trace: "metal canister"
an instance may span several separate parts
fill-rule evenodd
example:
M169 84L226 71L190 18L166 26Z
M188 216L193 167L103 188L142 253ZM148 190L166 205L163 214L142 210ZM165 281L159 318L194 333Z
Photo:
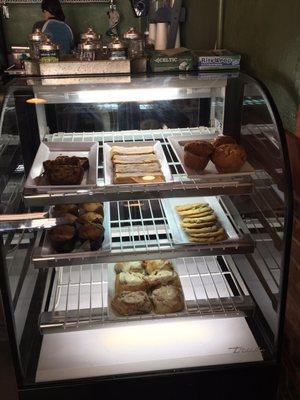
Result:
M97 40L98 39L98 35L97 34L92 27L88 27L87 31L81 34L80 37L80 38L82 42L87 40L89 39L93 40Z
M92 39L88 39L79 44L79 57L81 61L93 61L95 60L96 52L96 47L97 47L95 43Z
M117 37L118 38L116 38L108 44L109 54L109 59L112 60L123 60L127 59L127 47L126 43L122 41Z
M39 56L40 62L58 62L59 60L59 46L53 42L52 41L49 37L46 37L42 42L39 47Z
M130 27L128 31L123 34L123 38L128 47L128 55L131 59L143 57L144 53L145 45L144 39L134 27Z
M34 32L28 35L28 40L30 48L30 58L34 60L38 60L39 58L39 47L42 42L45 38L45 34L43 33L41 29L38 28L34 30Z

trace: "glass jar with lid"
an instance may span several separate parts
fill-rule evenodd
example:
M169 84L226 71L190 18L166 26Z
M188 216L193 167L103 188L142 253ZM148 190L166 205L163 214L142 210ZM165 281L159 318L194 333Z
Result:
M87 40L89 39L93 40L97 40L98 36L97 34L92 27L88 27L87 31L81 34L80 37L80 38L82 42Z
M30 58L34 60L38 60L39 58L39 47L41 43L45 38L46 37L42 30L38 28L36 28L33 33L32 33L28 35L28 39L30 50Z
M127 47L126 43L121 40L117 37L115 39L108 44L109 54L109 59L112 60L123 60L127 59Z
M58 62L59 60L59 46L55 43L48 37L45 37L45 38L41 43L39 47L39 56L40 62L46 63L47 62Z
M123 34L123 38L126 43L127 43L128 49L128 55L131 59L143 57L144 53L145 45L144 39L134 27L130 27L128 31Z
M92 39L86 39L86 40L79 44L79 57L81 61L94 61L96 56L96 47L97 47L95 43Z

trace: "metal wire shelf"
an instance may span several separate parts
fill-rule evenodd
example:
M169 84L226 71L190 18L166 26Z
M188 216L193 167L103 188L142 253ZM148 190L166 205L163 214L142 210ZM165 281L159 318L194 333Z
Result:
M160 258L165 259L177 257L182 257L233 254L243 254L252 253L254 249L254 243L250 236L244 233L242 224L236 227L230 215L227 215L231 220L239 236L239 240L226 240L228 241L212 244L196 244L192 246L188 244L176 244L173 239L169 224L164 211L161 201L153 199L152 200L138 201L110 202L111 248L110 253L103 253L87 252L83 254L77 252L66 254L56 254L53 256L43 253L45 240L42 236L34 252L33 261L36 268L49 268L90 263L126 261Z
M113 268L113 264L103 264L72 266L58 270L55 274L53 284L50 288L50 298L49 305L45 308L40 317L40 328L43 334L64 331L100 327L106 323L114 323L135 320L155 319L181 317L200 315L204 318L219 317L230 317L243 316L252 310L253 304L248 292L230 257L197 257L193 258L179 258L174 261L182 285L185 301L185 312L165 315L148 315L116 318L111 316L108 310L108 268ZM231 267L235 269L233 275Z
M195 128L162 129L138 131L94 132L77 132L69 133L61 132L46 136L45 140L49 141L68 142L74 142L95 141L99 142L99 153L98 176L97 186L91 190L69 191L66 193L59 192L55 193L41 193L28 191L24 191L24 199L27 204L33 206L37 206L72 202L105 201L152 198L162 198L207 195L205 196L224 194L244 194L251 193L253 189L253 177L255 173L243 175L237 174L228 174L222 177L217 175L210 178L206 175L200 175L197 179L193 179L187 176L184 171L181 164L168 140L169 136L191 136L191 138L201 135L212 135L217 133L216 128L199 127ZM153 185L149 184L145 185L115 185L105 186L103 174L103 146L105 142L135 142L137 141L160 141L173 177L173 182L169 182Z

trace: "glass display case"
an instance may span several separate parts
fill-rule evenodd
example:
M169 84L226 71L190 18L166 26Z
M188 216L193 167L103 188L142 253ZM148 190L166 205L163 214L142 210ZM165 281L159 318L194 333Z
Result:
M181 75L86 77L78 78L24 78L13 80L4 87L0 135L1 197L1 292L5 322L20 399L56 398L92 396L97 392L112 398L127 390L133 398L160 393L168 398L208 396L213 399L227 398L272 399L276 390L276 380L282 332L292 224L292 190L285 139L275 106L265 88L255 80L243 74L190 74ZM191 141L210 149L209 154L201 155L207 164L204 168L191 168L187 146ZM59 172L72 174L71 183L54 180L55 161L59 156L77 157L76 163L60 165ZM72 247L56 247L58 239L51 234L58 225L72 230ZM83 235L80 231L85 224L101 230L101 239ZM225 168L215 154L227 150L233 154ZM72 221L67 220L62 205L75 207ZM89 166L87 170L77 163L79 157L87 157ZM226 138L221 151L214 140L219 137ZM144 296L143 307L136 305L138 296ZM120 307L126 292L132 299ZM247 155L241 164L234 164L241 154ZM46 160L52 160L51 171L47 169ZM78 182L73 176L81 171L82 175ZM131 279L141 280L142 285L132 283ZM176 292L175 299L167 290Z

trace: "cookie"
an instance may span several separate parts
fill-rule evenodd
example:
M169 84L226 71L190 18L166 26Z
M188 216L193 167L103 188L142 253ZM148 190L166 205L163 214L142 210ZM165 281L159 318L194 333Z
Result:
M206 233L189 233L189 237L190 236L197 238L206 238L217 237L223 235L225 235L225 230L222 228L220 228L215 231L210 232Z
M212 221L210 222L197 223L191 222L181 222L181 225L183 229L188 228L199 228L212 227L215 223L215 221ZM192 221L197 221L197 219L193 220L194 219L188 219Z
M209 207L195 207L188 210L181 211L177 211L180 216L183 217L187 217L193 215L208 215L209 213L213 213L213 210Z
M214 225L210 227L192 228L186 228L184 229L189 235L192 234L212 233L217 232L219 229L219 227L215 225Z
M210 205L207 203L193 203L195 204L190 204L186 205L178 206L175 207L178 212L180 211L184 211L189 210L194 208L198 208L200 207L202 208L207 207Z

